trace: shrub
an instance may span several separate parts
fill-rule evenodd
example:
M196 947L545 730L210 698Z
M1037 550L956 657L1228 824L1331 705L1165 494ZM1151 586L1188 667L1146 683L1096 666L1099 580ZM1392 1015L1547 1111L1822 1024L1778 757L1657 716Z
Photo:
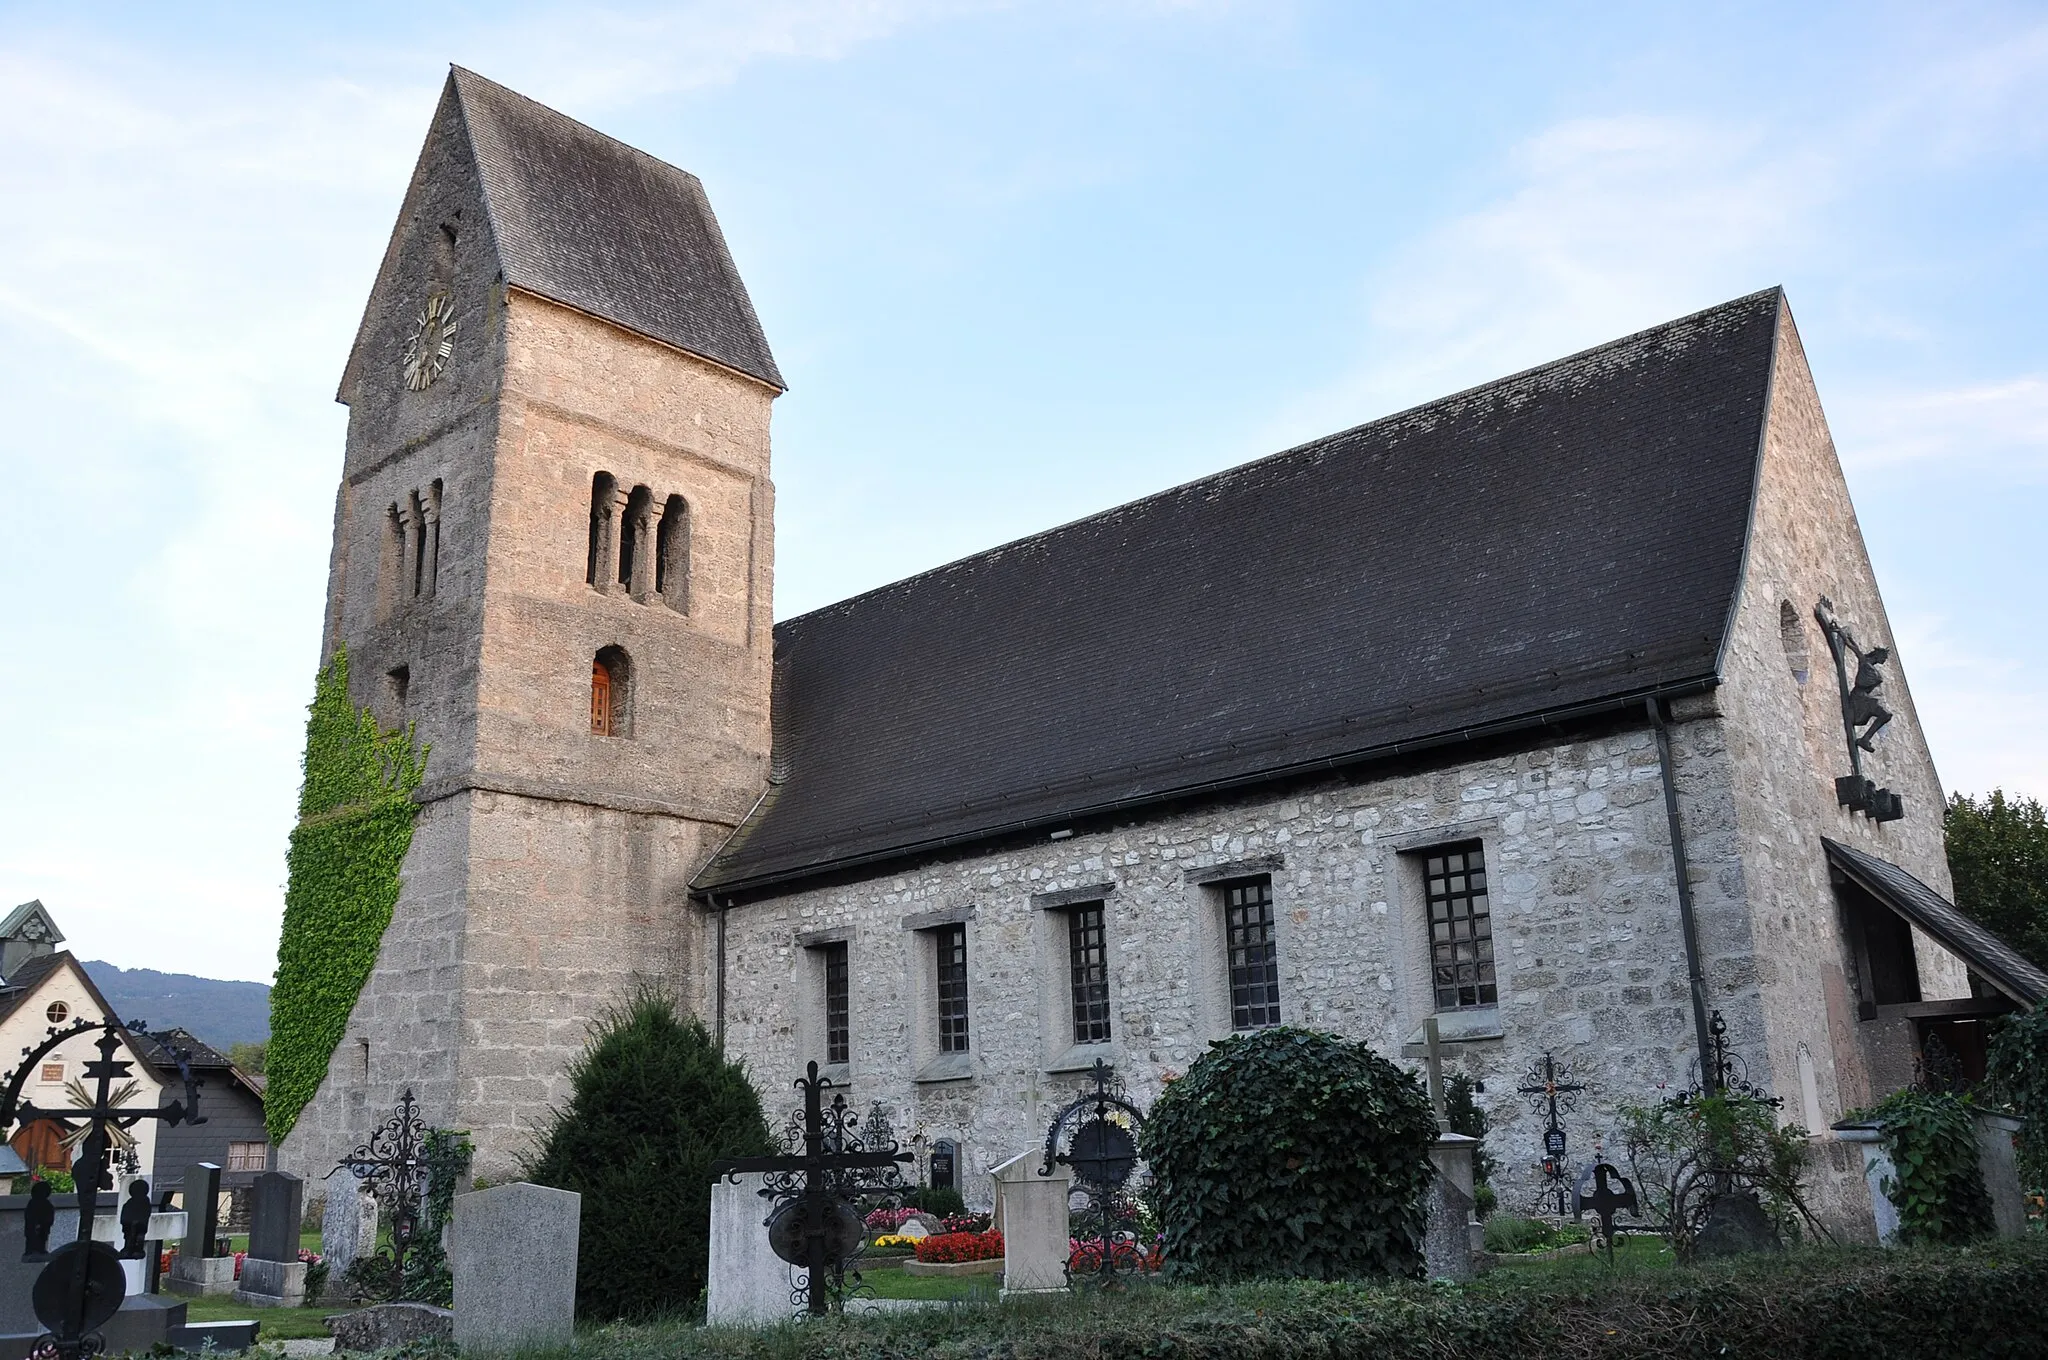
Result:
M1269 1277L1347 1278L1375 1275L1413 1276L1421 1271L1425 1192L1433 1173L1427 1154L1437 1128L1421 1081L1358 1043L1303 1029L1280 1027L1218 1041L1159 1097L1143 1130L1143 1149L1154 1183L1152 1199L1165 1228L1165 1270L1169 1278L1223 1281Z
M1900 1241L1907 1243L1961 1243L1991 1232L1993 1209L1979 1169L1974 1108L1968 1099L1951 1093L1910 1088L1896 1092L1855 1117L1876 1121L1895 1172L1879 1186L1898 1212Z
M712 1163L720 1159L775 1152L756 1092L741 1065L728 1061L699 1020L679 1018L670 1000L644 988L600 1021L584 1053L570 1069L571 1099L549 1117L524 1170L529 1180L582 1194L577 1313L595 1320L624 1319L693 1308L706 1286Z
M957 1189L950 1187L922 1187L904 1197L904 1204L908 1207L940 1217L957 1216L965 1213L964 1199Z
M1497 1213L1486 1222L1484 1233L1484 1246L1487 1251L1500 1254L1511 1254L1531 1250L1548 1239L1550 1235L1549 1227L1540 1221L1509 1214Z
M1991 1096L2026 1121L2018 1140L2019 1171L2023 1184L2037 1194L2048 1185L2048 1006L2037 1006L2034 1010L2005 1017L1993 1032L1989 1052L1987 1089Z
M1826 1235L1804 1201L1804 1171L1810 1152L1806 1131L1796 1125L1779 1126L1776 1106L1765 1099L1724 1093L1707 1096L1682 1095L1650 1106L1623 1105L1619 1110L1624 1154L1641 1203L1640 1212L1668 1237L1681 1260L1689 1258L1716 1196L1728 1189L1753 1191L1781 1233L1795 1233L1802 1222Z
M1001 1258L1004 1254L1003 1236L1000 1232L991 1231L979 1233L949 1233L932 1235L918 1241L915 1248L917 1260L924 1263L959 1263Z

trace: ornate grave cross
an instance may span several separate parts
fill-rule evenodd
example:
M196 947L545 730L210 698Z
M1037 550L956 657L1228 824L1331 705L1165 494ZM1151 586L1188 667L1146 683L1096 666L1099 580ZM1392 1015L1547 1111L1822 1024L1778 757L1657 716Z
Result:
M73 1163L78 1205L78 1238L52 1254L32 1288L33 1311L49 1332L48 1343L62 1360L84 1360L105 1348L96 1331L117 1311L126 1291L119 1256L111 1246L92 1239L100 1184L111 1153L134 1141L128 1130L143 1119L162 1120L167 1127L206 1122L199 1114L198 1083L192 1075L188 1050L166 1036L151 1034L138 1023L123 1026L111 1017L96 1021L81 1018L67 1028L50 1027L43 1044L24 1047L22 1063L8 1076L0 1098L0 1131L44 1119L81 1125L68 1140L78 1149ZM96 1030L103 1032L94 1045L101 1056L85 1064L79 1075L96 1085L90 1093L77 1081L68 1088L79 1106L49 1108L21 1099L22 1088L42 1058L67 1040ZM186 1097L155 1109L129 1107L123 1103L140 1091L140 1084L129 1079L117 1090L113 1083L131 1075L134 1064L114 1057L124 1042L123 1029L157 1042L178 1066ZM30 1253L47 1244L48 1221L43 1223L41 1244L30 1239Z
M1554 1195L1559 1216L1567 1212L1567 1197L1571 1179L1566 1161L1567 1138L1560 1120L1560 1113L1570 1113L1575 1109L1577 1096L1587 1088L1584 1084L1571 1081L1571 1066L1555 1064L1551 1053L1546 1050L1539 1063L1533 1064L1517 1093L1529 1098L1537 1112L1545 1115L1543 1176L1547 1189L1540 1193L1546 1198Z
M391 1244L378 1252L389 1261L394 1283L402 1283L406 1254L418 1232L420 1202L426 1180L425 1127L412 1091L405 1089L392 1113L372 1134L369 1139L337 1164L336 1170L347 1170L368 1186L391 1218Z
M802 1154L725 1159L713 1165L713 1177L728 1177L745 1172L765 1172L762 1195L776 1201L765 1223L772 1247L780 1258L808 1272L804 1303L811 1316L830 1312L835 1283L843 1279L844 1265L862 1246L866 1227L852 1200L862 1190L887 1192L904 1188L897 1168L914 1160L911 1153L900 1150L884 1119L871 1116L865 1140L841 1091L826 1108L822 1094L839 1087L821 1076L815 1060L793 1085L805 1095L801 1127Z
M1614 1214L1625 1209L1633 1215L1640 1208L1633 1184L1612 1165L1599 1159L1589 1171L1585 1181L1573 1188L1572 1205L1575 1216L1582 1210L1591 1209L1600 1221L1603 1247L1611 1265L1614 1255ZM1593 1188L1589 1194L1584 1187L1589 1182Z
M1746 1065L1740 1055L1731 1052L1727 1040L1728 1027L1721 1013L1716 1009L1711 1015L1709 1027L1709 1051L1706 1064L1694 1063L1694 1080L1691 1089L1679 1097L1680 1101L1724 1093L1746 1098L1763 1100L1774 1106L1781 1106L1783 1101L1767 1095L1747 1078Z
M1072 1101L1057 1114L1048 1130L1040 1177L1050 1177L1056 1164L1068 1165L1091 1208L1089 1217L1097 1235L1091 1240L1083 1230L1080 1247L1068 1261L1069 1280L1105 1286L1115 1283L1119 1270L1127 1272L1142 1265L1145 1255L1124 1225L1136 1219L1124 1190L1138 1164L1137 1130L1142 1129L1146 1117L1126 1096L1112 1066L1098 1058L1089 1071L1095 1088ZM1075 1279L1075 1261L1082 1262L1086 1272L1080 1281Z

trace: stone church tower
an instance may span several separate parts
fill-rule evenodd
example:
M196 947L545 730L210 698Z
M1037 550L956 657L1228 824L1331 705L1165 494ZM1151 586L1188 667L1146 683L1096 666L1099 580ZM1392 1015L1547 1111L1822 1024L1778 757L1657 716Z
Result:
M782 382L698 180L470 72L451 72L378 274L338 394L351 411L332 551L322 659L348 648L353 697L391 725L412 721L432 752L395 915L322 1085L281 1150L281 1166L316 1178L366 1135L404 1086L415 1089L429 1122L473 1132L479 1174L503 1175L537 1117L566 1094L564 1075L593 1016L644 978L700 1010L706 961L687 881L757 801L768 770L773 536L768 421Z

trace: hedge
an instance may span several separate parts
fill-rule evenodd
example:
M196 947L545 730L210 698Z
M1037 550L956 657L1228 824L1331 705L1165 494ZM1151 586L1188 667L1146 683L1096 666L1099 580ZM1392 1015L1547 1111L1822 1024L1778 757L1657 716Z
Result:
M298 824L290 835L287 884L267 1057L266 1122L273 1143L282 1142L320 1085L362 987L368 978L399 895L399 871L411 842L417 809L412 797L423 777L425 753L416 746L411 728L387 731L349 699L347 650L339 648L329 666L319 674L309 711Z
M2039 1357L2048 1352L2039 1310L2048 1292L2048 1242L2035 1238L1965 1248L1806 1250L1704 1266L1655 1269L1591 1268L1540 1274L1506 1267L1466 1287L1412 1283L1301 1282L1226 1286L1140 1286L1120 1295L1068 1296L824 1320L751 1330L662 1325L607 1328L579 1339L576 1360L1314 1360L1531 1360L1541 1356L1582 1360L1921 1360L1926 1356Z

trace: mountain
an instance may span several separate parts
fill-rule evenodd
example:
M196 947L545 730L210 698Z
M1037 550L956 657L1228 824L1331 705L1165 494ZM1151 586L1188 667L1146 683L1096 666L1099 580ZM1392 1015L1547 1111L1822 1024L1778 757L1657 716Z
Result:
M223 1053L234 1043L263 1041L269 1036L270 987L261 983L218 980L142 968L124 969L103 961L84 961L83 968L122 1020L142 1020L152 1029L181 1027Z

